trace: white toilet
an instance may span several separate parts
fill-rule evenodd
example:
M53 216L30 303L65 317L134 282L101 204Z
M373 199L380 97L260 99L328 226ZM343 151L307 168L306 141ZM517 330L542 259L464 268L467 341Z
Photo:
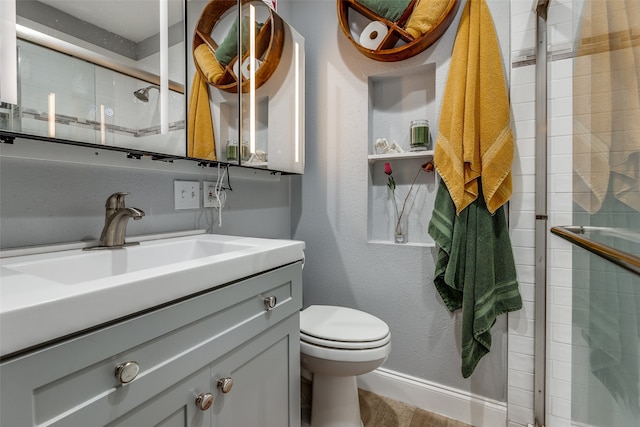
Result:
M389 328L385 322L370 314L350 308L334 306L312 305L300 312L301 366L313 374L312 402L311 407L311 427L359 427L363 426L360 415L356 377L378 368L387 359L391 348Z

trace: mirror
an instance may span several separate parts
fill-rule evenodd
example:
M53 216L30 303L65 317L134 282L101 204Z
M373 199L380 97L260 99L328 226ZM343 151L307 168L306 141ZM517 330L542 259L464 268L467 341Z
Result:
M165 157L185 156L185 106L184 83L185 74L183 0L123 0L116 2L89 0L16 0L16 21L18 57L18 105L4 104L0 111L0 129L70 143L85 143L131 151L135 155L152 153Z
M252 167L295 173L304 173L304 38L262 1L243 0L239 12L238 2L221 0L203 1L194 0L188 3L187 15L188 27L193 29L193 38L187 52L191 52L192 61L188 63L188 74L193 82L188 90L190 102L189 126L199 132L205 123L207 135L212 132L213 138L193 136L188 145L188 156L209 159ZM207 97L210 102L198 104L193 100ZM238 34L242 34L240 48L238 50ZM206 122L211 116L211 123Z
M304 39L262 1L242 0L241 11L236 0L16 0L17 66L17 103L0 103L0 135L11 138L17 136L124 151L131 157L151 156L161 160L184 158L207 163L226 163L288 173L304 173ZM212 83L196 60L196 50L211 57L227 43L227 62L221 66L221 78ZM244 31L243 50L237 50L238 34ZM254 27L250 32L247 19L253 19Z

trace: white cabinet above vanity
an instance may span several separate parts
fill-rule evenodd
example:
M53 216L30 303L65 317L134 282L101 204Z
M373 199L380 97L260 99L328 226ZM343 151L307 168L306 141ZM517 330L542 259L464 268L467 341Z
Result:
M95 425L124 426L299 426L299 311L302 305L301 271L304 243L292 241L206 235L144 241L139 245L116 250L94 251L71 249L50 253L16 256L2 259L2 293L1 306L2 342L0 424L14 427L44 425L72 427ZM114 268L124 268L101 277L95 267L106 261ZM56 301L40 295L49 287L61 297ZM65 262L75 263L79 270L74 281ZM112 259L91 260L87 257L104 252ZM40 272L56 267L62 270L45 278ZM28 304L29 289L41 299ZM175 256L173 263L166 256L172 252ZM84 271L78 259L86 260Z
M0 142L12 142L19 137L123 152L130 158L150 157L161 161L186 159L205 164L224 164L264 169L274 172L300 174L304 173L304 105L305 69L304 38L280 16L260 0L157 0L125 2L108 0L89 5L86 0L4 0L0 12L3 28L0 44L0 57L14 59L0 63L0 73L3 77L0 93ZM237 39L241 27L251 37L238 48ZM252 31L246 30L253 21Z

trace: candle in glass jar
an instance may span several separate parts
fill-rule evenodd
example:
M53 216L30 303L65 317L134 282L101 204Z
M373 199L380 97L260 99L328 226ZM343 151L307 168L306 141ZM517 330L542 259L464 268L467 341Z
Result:
M226 148L226 155L227 161L235 161L237 160L238 152L238 146L236 142L234 141L227 141Z
M429 126L428 120L412 120L410 126L410 138L411 136L410 145L411 151L422 151L430 149Z

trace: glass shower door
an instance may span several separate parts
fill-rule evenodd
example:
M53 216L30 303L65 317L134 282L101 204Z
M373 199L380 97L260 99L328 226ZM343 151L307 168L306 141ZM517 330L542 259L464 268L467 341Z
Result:
M573 125L572 144L572 226L554 228L552 232L572 242L571 267L571 426L624 427L640 425L640 39L640 3L636 0L574 0L572 5L575 40L573 51L572 102Z

